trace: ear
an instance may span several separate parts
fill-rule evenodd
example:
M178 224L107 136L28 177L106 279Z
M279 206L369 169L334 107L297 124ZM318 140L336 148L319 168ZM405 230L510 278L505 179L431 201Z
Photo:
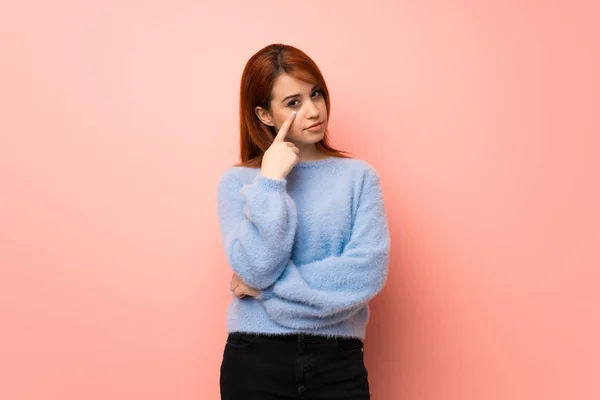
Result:
M269 112L265 109L259 106L258 105L255 109L255 113L261 122L266 125L271 127L275 127L273 122L272 117Z

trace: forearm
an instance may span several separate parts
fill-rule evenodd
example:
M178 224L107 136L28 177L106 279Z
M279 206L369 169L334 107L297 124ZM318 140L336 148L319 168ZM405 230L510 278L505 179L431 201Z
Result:
M284 272L274 285L262 291L259 297L272 319L281 324L293 328L312 328L321 327L337 323L348 318L361 309L376 295L381 291L387 278L388 252L382 249L380 253L370 254L369 258L359 258L350 256L333 257L313 263L297 266L292 262L288 263Z

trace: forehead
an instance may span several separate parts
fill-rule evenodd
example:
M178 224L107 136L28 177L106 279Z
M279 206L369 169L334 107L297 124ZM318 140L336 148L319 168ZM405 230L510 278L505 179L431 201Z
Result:
M273 91L273 99L281 99L287 96L295 94L309 94L315 86L311 83L300 80L289 75L284 73L280 75L277 79L274 84Z

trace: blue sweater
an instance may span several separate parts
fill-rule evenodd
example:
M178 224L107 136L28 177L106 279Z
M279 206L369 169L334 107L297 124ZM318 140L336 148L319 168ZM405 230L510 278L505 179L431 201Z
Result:
M379 178L375 169L364 160L330 157L322 160L299 162L284 180L275 180L264 177L257 168L231 167L221 176L217 190L220 231L227 259L234 272L248 285L261 290L260 296L240 299L233 296L227 312L227 332L248 332L270 334L296 334L303 333L330 336L364 338L369 316L368 302L382 289L387 278L390 242L388 225Z

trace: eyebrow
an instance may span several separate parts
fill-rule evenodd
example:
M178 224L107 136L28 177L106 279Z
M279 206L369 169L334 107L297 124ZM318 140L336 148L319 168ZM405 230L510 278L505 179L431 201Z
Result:
M299 94L294 94L292 95L286 96L281 102L283 103L288 100L294 98L298 97L301 95ZM311 88L311 92L312 92L317 89L321 90L319 86L313 86L312 90Z

